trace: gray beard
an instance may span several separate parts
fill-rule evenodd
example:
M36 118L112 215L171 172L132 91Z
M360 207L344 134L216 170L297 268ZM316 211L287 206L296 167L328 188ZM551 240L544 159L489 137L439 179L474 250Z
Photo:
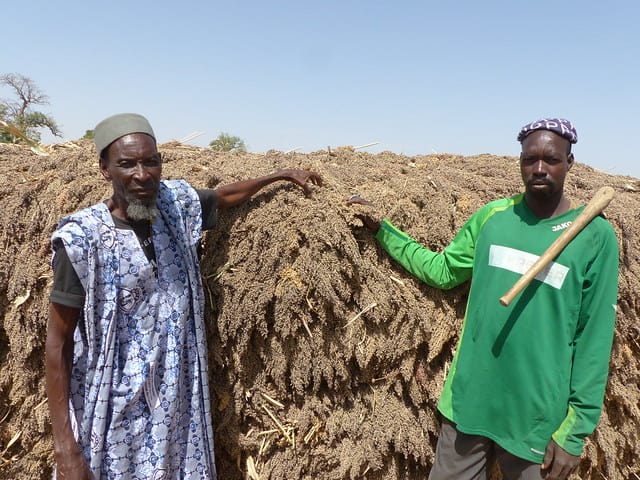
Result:
M127 214L128 219L135 221L139 221L144 220L153 221L159 212L159 211L155 204L155 198L148 204L136 198L128 199Z

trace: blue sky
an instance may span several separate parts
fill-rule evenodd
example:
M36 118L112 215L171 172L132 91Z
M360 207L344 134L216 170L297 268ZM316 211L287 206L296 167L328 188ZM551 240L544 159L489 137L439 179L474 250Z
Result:
M632 1L420 1L180 1L57 2L38 0L3 4L1 73L18 73L30 77L51 100L43 109L60 123L64 137L58 140L43 134L44 143L77 139L107 115L133 111L148 116L160 142L182 138L195 131L206 132L189 143L205 146L222 131L241 137L251 151L299 149L307 153L331 146L382 143L364 150L372 152L388 150L409 155L434 153L518 155L519 145L515 139L521 125L542 117L561 116L574 121L580 139L574 149L576 160L612 174L640 177L638 153L629 148L640 109L640 33L640 2ZM0 97L8 98L11 92L0 88Z

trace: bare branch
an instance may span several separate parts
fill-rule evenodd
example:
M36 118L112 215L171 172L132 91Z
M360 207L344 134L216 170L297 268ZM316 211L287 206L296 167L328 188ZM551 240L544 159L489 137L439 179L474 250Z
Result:
M33 105L49 105L49 97L41 91L32 79L19 74L12 73L0 75L0 86L6 86L13 92L17 100L0 100L0 120L4 120L13 125L32 141L39 142L40 138L40 129L46 128L55 136L61 137L61 130L53 117L42 112L33 110ZM24 140L4 131L0 137L0 141L23 142Z

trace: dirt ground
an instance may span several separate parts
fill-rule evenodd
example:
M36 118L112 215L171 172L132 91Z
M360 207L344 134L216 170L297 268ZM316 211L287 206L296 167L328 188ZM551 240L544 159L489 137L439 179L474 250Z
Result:
M223 213L217 230L205 234L202 265L209 320L209 358L219 479L371 479L380 480L425 478L432 463L438 428L436 403L459 334L467 293L467 285L445 292L425 286L389 259L343 201L356 192L376 203L377 210L431 249L442 250L471 213L488 201L521 191L517 161L512 157L435 155L408 157L388 152L372 155L349 148L311 153L224 154L177 144L164 144L164 178L185 178L197 187L211 187L289 167L311 168L322 175L325 185L306 198L294 184L271 185L245 205ZM38 156L25 147L0 144L0 384L0 479L50 478L53 463L51 436L44 387L44 349L49 292L51 281L49 239L60 217L108 197L110 186L99 175L94 147L87 141L49 146L50 156ZM589 438L576 479L640 480L640 277L640 181L632 177L612 176L577 163L568 177L568 196L585 204L601 185L614 186L616 197L606 211L620 243L619 309L604 411L596 432Z

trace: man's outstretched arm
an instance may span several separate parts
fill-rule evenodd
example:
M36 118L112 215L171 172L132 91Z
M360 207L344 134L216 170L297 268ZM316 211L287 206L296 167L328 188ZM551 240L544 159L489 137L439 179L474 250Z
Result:
M310 195L312 191L309 184L322 185L322 180L319 174L308 170L298 169L281 169L269 175L241 181L219 187L215 190L217 195L217 209L226 209L238 205L250 199L253 195L266 186L277 181L289 181L295 183L301 187L306 195Z

